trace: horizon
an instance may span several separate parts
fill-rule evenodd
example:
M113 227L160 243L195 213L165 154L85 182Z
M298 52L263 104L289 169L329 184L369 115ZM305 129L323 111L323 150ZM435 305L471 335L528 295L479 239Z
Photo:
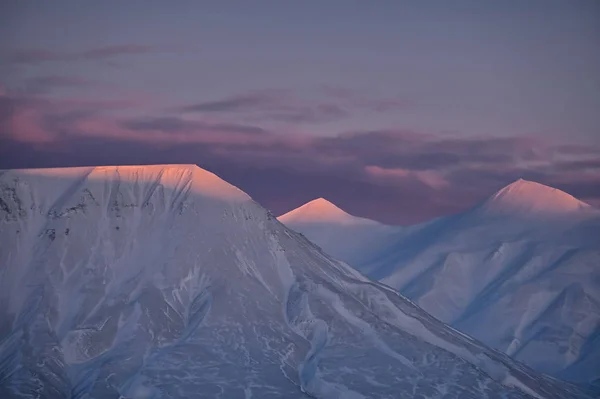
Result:
M294 208L274 216L285 224L281 219L286 216L291 216L304 215L303 210L306 206L316 203L321 206L322 203L333 210L339 211L342 214L356 220L362 219L366 221L375 221L391 227L409 226L423 223L427 223L440 217L436 217L418 223L401 225L399 224L388 224L378 221L353 214L347 211L334 202L324 197L316 197ZM71 167L39 168L29 168L0 169L0 172L5 171L43 170L72 169L84 169L88 168L92 169L101 168L135 168L158 167L195 167L211 174L228 185L239 188L212 171L203 168L196 164L152 164L130 165L86 165ZM502 187L494 192L486 194L483 199L472 205L464 211L468 211L475 208L480 204L493 199L506 190L522 182L527 185L539 186L544 189L550 189L553 193L561 196L566 195L581 204L592 207L594 209L600 209L573 196L569 193L535 181L519 178L514 181ZM452 216L453 214L439 216ZM297 220L293 223L303 222ZM533 198L527 198L529 202ZM242 190L244 194L248 193ZM264 207L264 204L259 204Z
M463 211L519 178L557 188L595 207L600 207L600 69L600 3L590 1L571 3L541 1L486 4L464 0L454 4L397 2L378 5L305 2L297 5L268 2L260 6L184 2L175 4L108 1L83 7L73 0L33 5L26 2L6 2L0 6L0 169L145 164L195 164L220 176L279 216L321 196L350 214L389 224L412 224Z

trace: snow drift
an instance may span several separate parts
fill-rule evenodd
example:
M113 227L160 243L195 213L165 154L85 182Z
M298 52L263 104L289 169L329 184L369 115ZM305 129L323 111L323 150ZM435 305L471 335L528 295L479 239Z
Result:
M410 227L379 226L377 231L372 230L359 240L353 240L354 232L345 225L325 222L326 228L303 219L302 207L279 218L290 227L303 233L326 251L353 266L370 277L397 289L435 317L542 372L584 384L600 383L600 251L600 214L597 210L566 193L537 183L518 180L466 212ZM353 244L352 250L341 250L344 242Z
M367 279L353 269L328 257L310 242L285 227L241 191L196 166L167 165L0 171L0 396L4 398L186 398L195 397L252 398L310 397L325 398L503 398L565 398L584 397L574 387L543 376L440 323L391 289Z

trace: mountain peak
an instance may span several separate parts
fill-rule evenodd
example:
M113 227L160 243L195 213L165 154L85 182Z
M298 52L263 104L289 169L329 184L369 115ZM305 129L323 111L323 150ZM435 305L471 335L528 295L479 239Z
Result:
M346 212L325 198L319 197L283 215L278 218L281 222L286 224L291 223L333 223L349 225L350 224L376 224L377 222L364 218L354 216Z
M319 197L303 205L303 207L306 207L316 211L333 212L343 213L348 214L337 206L323 197Z
M503 188L487 199L483 204L484 209L496 212L517 213L530 213L550 215L558 215L578 211L589 208L590 206L567 193L558 189L535 182L526 180L520 178L512 183Z

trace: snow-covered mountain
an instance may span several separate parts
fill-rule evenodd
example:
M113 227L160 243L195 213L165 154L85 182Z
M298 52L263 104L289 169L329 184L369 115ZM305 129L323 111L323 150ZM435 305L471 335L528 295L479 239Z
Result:
M389 288L369 280L345 264L334 260L298 234L290 231L244 193L210 173L195 166L165 165L1 171L0 181L0 397L55 398L284 398L305 397L330 398L570 398L582 396L574 387L542 375L444 325Z
M326 240L318 233L319 225L280 218L290 227L304 234L327 252L352 265L368 276L395 288L437 318L542 372L581 383L600 383L600 212L564 192L533 182L518 180L468 211L415 226L400 228L387 227L389 234L378 235L375 240L364 238L352 241L352 232L340 224L330 223L325 229L331 232ZM339 251L344 242L352 242L352 251ZM302 212L300 208L291 214Z
M517 215L537 218L541 217L546 218L550 218L563 217L569 215L577 215L582 212L591 211L591 206L560 190L534 182L521 179L518 180L500 190L485 201L479 206L486 212L513 216Z
M337 259L350 260L354 263L361 264L369 260L372 252L376 252L387 245L392 244L388 240L394 232L399 231L399 227L388 226L369 219L357 217L349 214L325 199L318 198L303 205L279 217L279 221L308 237L313 242L326 249L327 253Z

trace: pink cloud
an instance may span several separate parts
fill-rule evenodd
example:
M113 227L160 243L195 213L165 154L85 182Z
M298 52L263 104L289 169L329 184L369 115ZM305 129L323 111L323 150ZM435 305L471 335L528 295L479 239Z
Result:
M0 122L1 129L6 132L7 132L8 136L17 141L32 143L37 143L41 144L51 142L55 139L53 136L43 129L42 130L40 120L41 116L33 109L16 109L7 121Z
M130 154L135 151L138 162L183 162L182 154L187 154L186 162L212 162L219 165L237 164L241 168L255 168L260 174L269 169L281 181L303 181L319 187L310 193L322 196L318 191L339 189L354 194L373 189L373 198L394 207L408 191L412 207L430 207L422 213L434 216L463 209L466 204L479 199L520 177L541 182L564 190L590 203L597 204L600 197L598 148L570 148L564 152L557 145L522 137L450 137L398 129L348 132L326 137L293 125L280 130L215 112L199 115L165 113L146 117L125 116L122 110L139 113L148 109L147 103L126 100L56 99L49 97L27 97L5 90L0 96L0 139L5 139L3 147L10 145L22 152L24 148L35 148L27 161L20 161L17 151L3 152L4 165L19 162L23 165L34 159L42 164L43 152L59 151L60 155L54 155L54 165L71 162L130 162ZM96 153L99 142L112 149L110 154ZM443 190L444 195L430 195L432 190ZM241 172L244 179L259 179Z
M17 142L36 144L81 137L101 138L152 143L194 143L229 144L270 143L277 140L271 133L257 126L243 125L215 120L209 121L184 119L177 117L166 117L129 119L117 116L119 112L126 109L138 110L140 103L125 99L59 99L21 96L4 92L0 94L0 134ZM297 140L297 145L302 145L303 140Z

